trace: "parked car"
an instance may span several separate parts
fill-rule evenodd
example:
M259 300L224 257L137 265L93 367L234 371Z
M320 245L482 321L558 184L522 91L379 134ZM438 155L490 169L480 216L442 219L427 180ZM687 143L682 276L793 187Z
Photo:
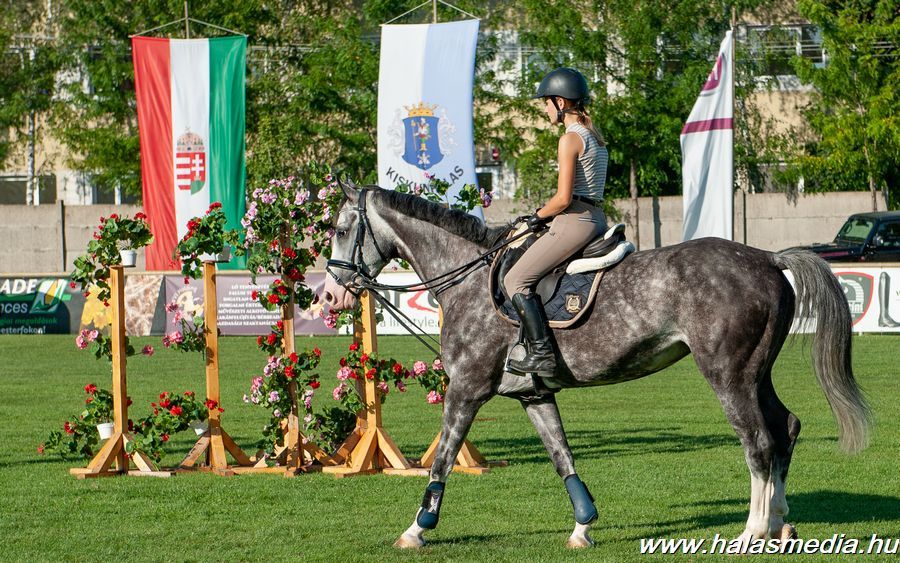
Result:
M900 261L900 210L892 212L874 212L854 214L848 218L831 243L816 243L804 248L816 253L828 262L887 262Z

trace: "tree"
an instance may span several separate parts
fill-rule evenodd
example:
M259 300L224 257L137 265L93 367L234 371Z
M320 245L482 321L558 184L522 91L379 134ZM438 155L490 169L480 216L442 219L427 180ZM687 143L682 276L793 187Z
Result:
M891 207L900 205L900 195L893 188L900 180L900 122L900 100L897 90L900 79L900 55L896 52L900 41L900 21L895 0L872 0L859 2L839 3L823 0L799 0L800 13L821 29L827 61L821 69L802 57L795 59L794 64L800 79L816 88L803 112L815 137L806 144L804 154L795 160L793 172L803 176L808 191L867 190L871 191L873 210L877 209L877 190L882 190Z
M182 16L184 8L183 0L121 2L116 0L68 0L59 24L59 46L68 75L83 78L66 83L65 93L55 110L56 133L69 149L72 167L87 174L93 184L103 190L121 189L122 193L141 196L140 158L134 86L134 71L131 57L130 36L138 32L165 24ZM271 22L271 14L262 0L197 1L191 2L191 17L247 33L253 41L259 28ZM182 27L171 27L160 31L182 37ZM214 35L222 33L212 29L201 29Z
M55 76L59 66L59 59L54 45L48 36L46 23L51 18L41 4L15 1L7 3L6 9L0 16L0 53L5 53L0 62L0 131L13 130L16 134L16 142L24 144L26 159L26 204L34 203L37 188L35 151L41 137L40 120L50 109L55 89ZM12 140L0 138L0 167L11 154L14 145Z

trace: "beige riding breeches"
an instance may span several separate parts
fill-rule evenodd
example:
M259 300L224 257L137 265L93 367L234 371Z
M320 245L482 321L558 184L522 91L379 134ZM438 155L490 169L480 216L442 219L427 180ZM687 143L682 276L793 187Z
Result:
M555 217L550 224L550 229L533 244L507 273L503 281L505 289L510 297L516 293L529 294L544 275L582 248L595 237L606 230L606 219L602 209L574 199L569 207Z

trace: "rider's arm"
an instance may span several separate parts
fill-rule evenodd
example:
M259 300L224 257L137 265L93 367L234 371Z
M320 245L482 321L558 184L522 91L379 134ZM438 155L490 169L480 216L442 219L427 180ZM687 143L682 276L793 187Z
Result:
M557 192L550 199L536 214L543 218L548 218L556 215L564 210L571 204L573 191L575 163L583 147L583 142L578 134L573 131L565 134L560 138L558 148L558 167L559 167Z

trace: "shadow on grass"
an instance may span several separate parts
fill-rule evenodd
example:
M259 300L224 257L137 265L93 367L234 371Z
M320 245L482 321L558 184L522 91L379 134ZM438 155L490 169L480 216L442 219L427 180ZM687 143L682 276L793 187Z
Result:
M577 459L599 459L614 456L629 456L668 453L678 453L710 449L723 446L741 447L734 434L700 434L684 432L667 428L644 427L618 431L594 430L586 431L578 430L567 432L570 444ZM479 439L478 446L492 452L492 457L507 459L512 463L547 463L548 457L537 435L526 438L510 438Z
M820 490L810 492L788 495L790 514L788 521L802 528L803 522L842 525L895 519L900 512L900 498L882 495L862 494L828 490ZM748 499L732 498L691 503L683 506L710 508L711 513L675 520L643 523L637 522L627 527L647 529L652 528L654 537L672 537L701 529L716 528L729 529L735 527L735 538L742 530L748 514ZM628 539L637 540L647 535L639 535Z

